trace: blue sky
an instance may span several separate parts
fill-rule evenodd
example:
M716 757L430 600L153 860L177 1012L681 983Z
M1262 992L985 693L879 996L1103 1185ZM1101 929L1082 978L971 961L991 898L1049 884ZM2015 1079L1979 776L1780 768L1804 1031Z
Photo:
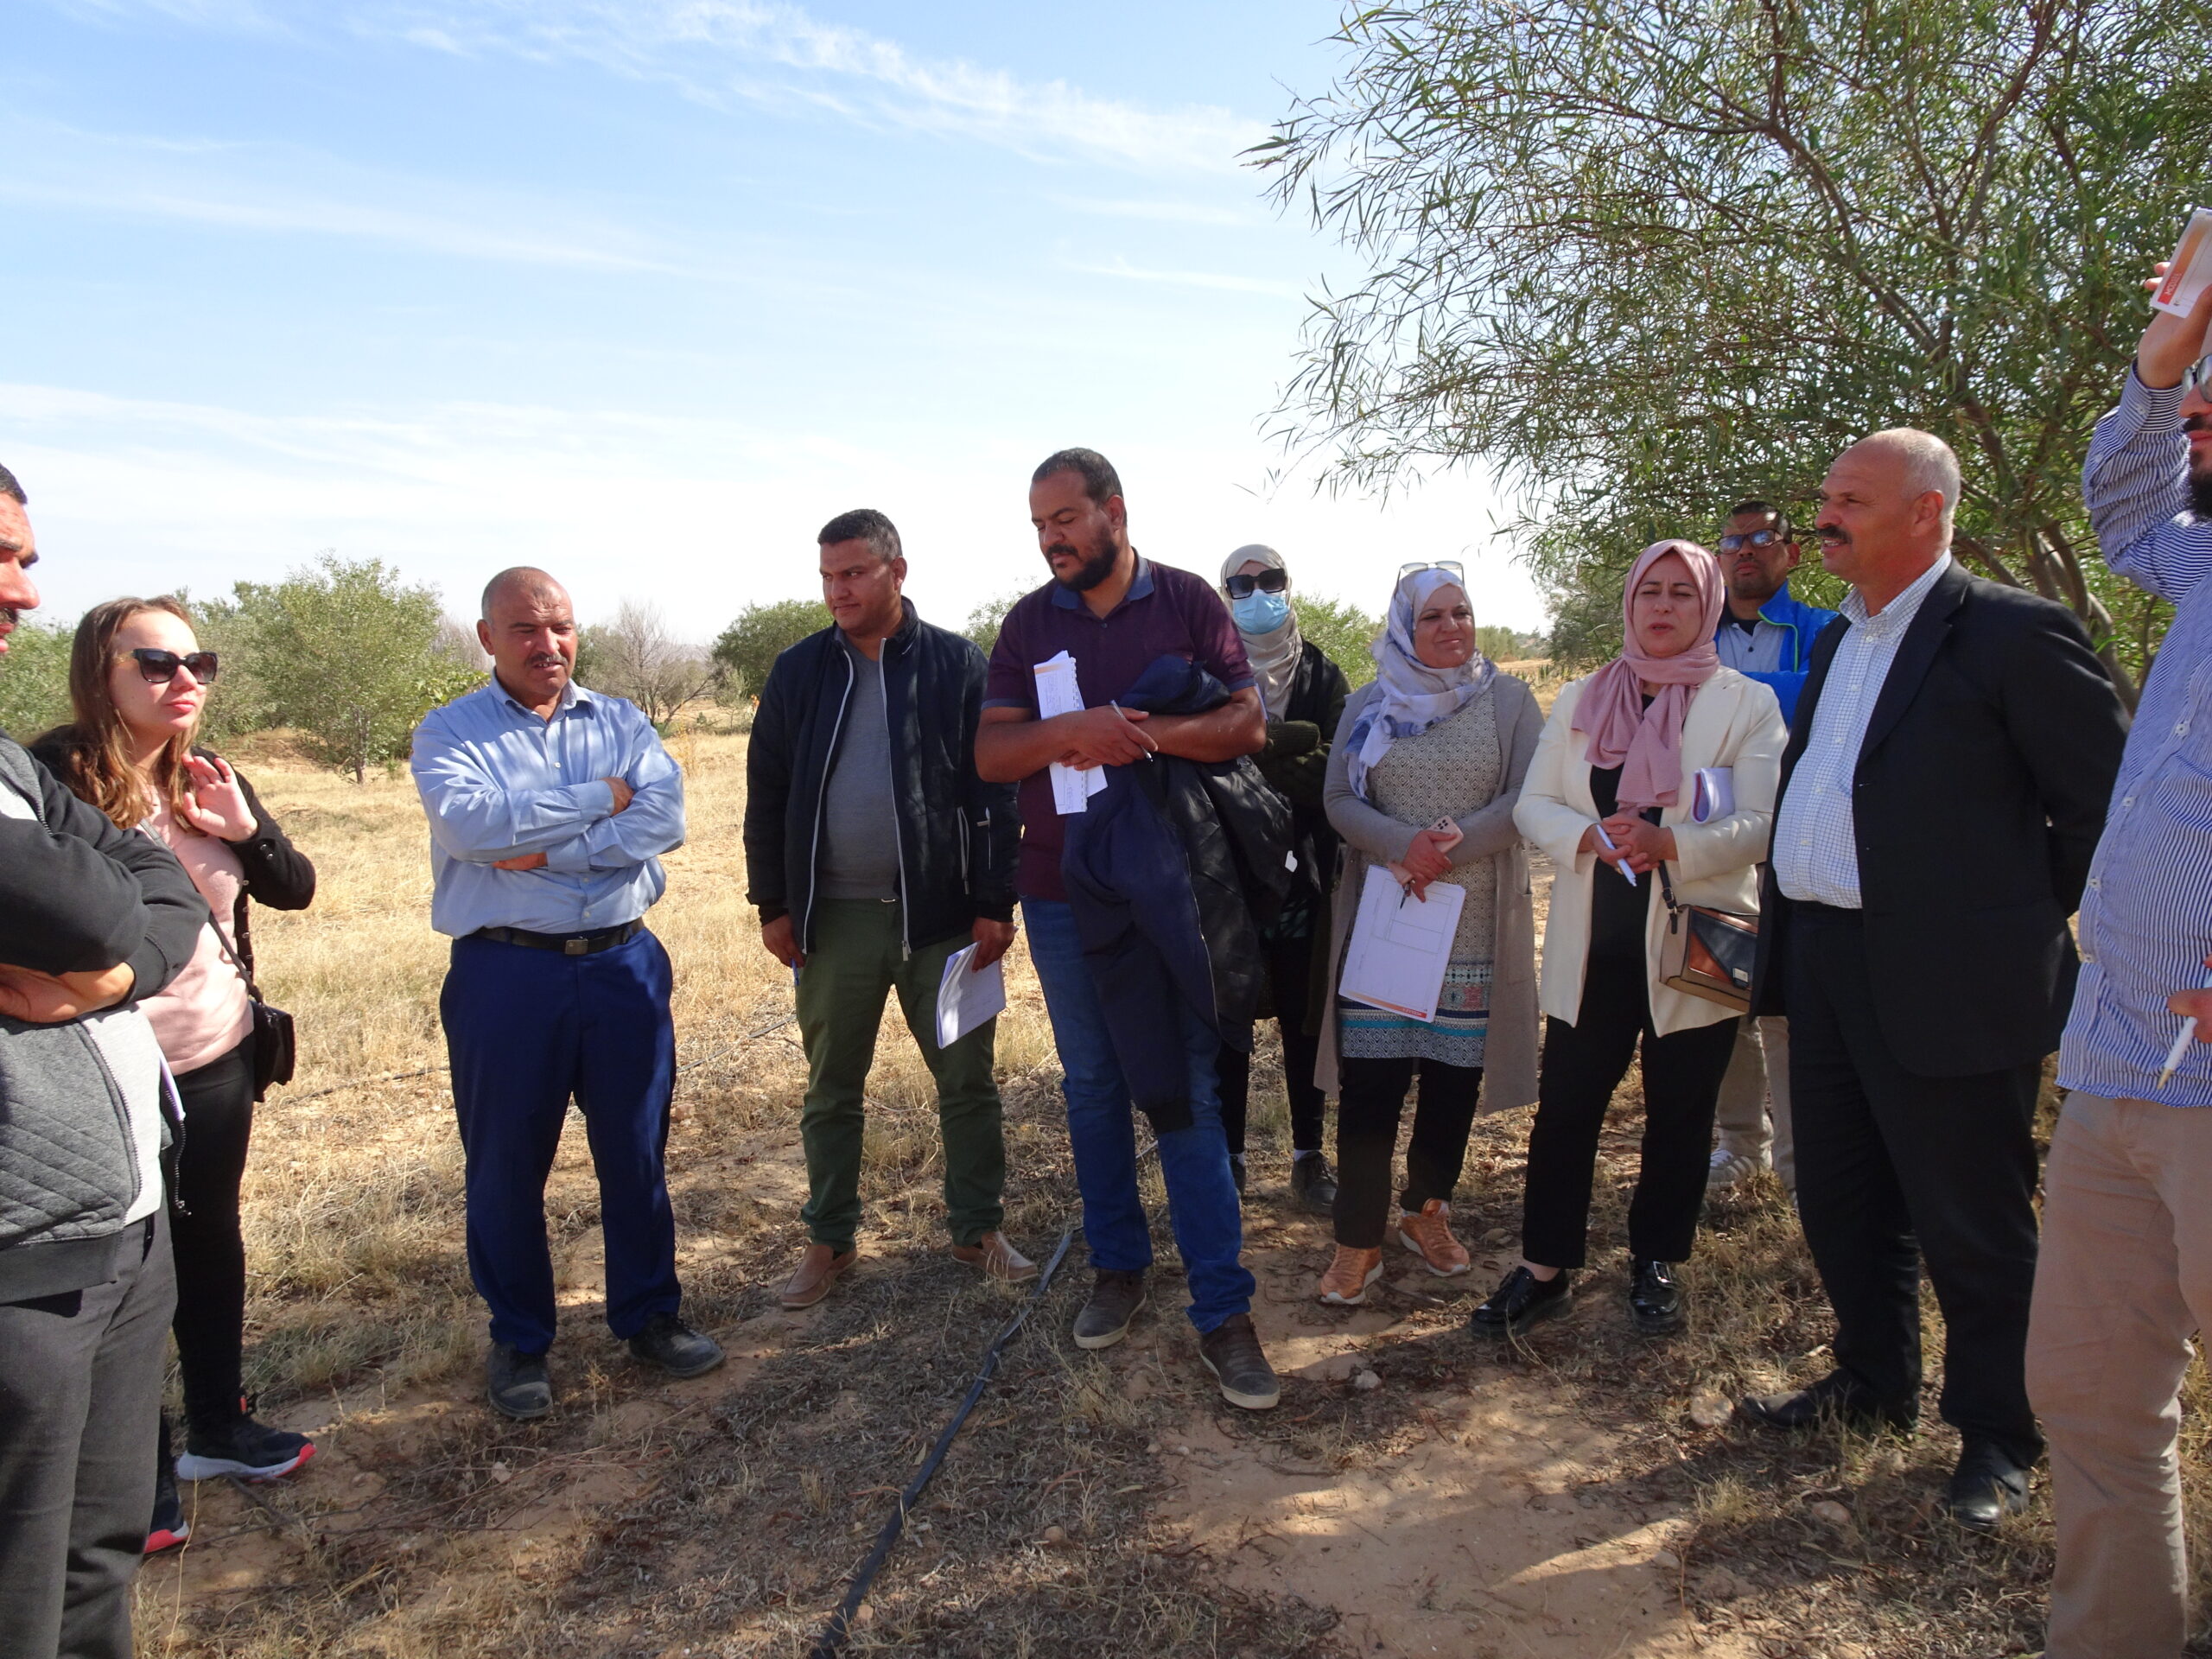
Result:
M0 67L0 207L8 216L0 454L30 491L51 614L67 617L110 594L272 579L322 549L388 559L466 613L483 577L510 563L543 563L569 583L587 620L632 596L659 603L686 637L707 639L745 603L810 592L814 530L838 510L875 505L900 524L924 613L956 626L976 601L1043 579L1025 510L1027 473L1052 448L1087 442L1120 467L1141 550L1208 574L1239 543L1273 542L1304 586L1377 608L1402 560L1466 557L1480 620L1540 626L1541 605L1491 526L1497 509L1482 480L1449 475L1389 500L1319 499L1264 435L1311 291L1355 272L1345 253L1273 210L1236 153L1335 69L1334 4L1298 0L1097 7L645 0L15 0Z

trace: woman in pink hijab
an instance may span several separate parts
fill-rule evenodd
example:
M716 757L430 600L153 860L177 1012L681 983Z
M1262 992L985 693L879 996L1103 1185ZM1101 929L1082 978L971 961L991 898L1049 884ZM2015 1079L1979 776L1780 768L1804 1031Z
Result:
M1516 827L1548 855L1555 870L1543 944L1540 1003L1547 1020L1542 1073L1525 1176L1521 1262L1471 1317L1478 1334L1512 1334L1570 1306L1574 1270L1583 1268L1596 1153L1606 1109L1640 1046L1643 1125L1640 1172L1628 1219L1627 1311L1639 1332L1662 1338L1682 1327L1686 1302L1673 1268L1690 1256L1701 1200L1715 1105L1738 1032L1735 1009L1663 984L1659 969L1669 913L1655 891L1662 863L1676 901L1746 914L1757 912L1756 866L1766 855L1786 730L1771 690L1720 664L1713 642L1725 601L1723 575L1713 555L1694 543L1673 539L1645 549L1624 582L1622 655L1562 690L1550 714L1514 815Z

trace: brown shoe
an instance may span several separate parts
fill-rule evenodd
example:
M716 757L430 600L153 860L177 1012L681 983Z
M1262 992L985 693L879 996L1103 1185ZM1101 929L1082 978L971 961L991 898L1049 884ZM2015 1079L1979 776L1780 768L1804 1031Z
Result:
M973 1245L952 1247L950 1254L957 1261L979 1269L988 1277L1015 1284L1032 1281L1039 1275L1039 1265L1021 1255L1002 1232L995 1230L982 1235Z
M1357 1306L1363 1304L1367 1289L1382 1275L1382 1249L1360 1249L1338 1244L1332 1263L1317 1283L1316 1294L1321 1302L1341 1306Z
M779 1300L784 1309L798 1309L814 1306L825 1297L837 1278L856 1261L856 1250L849 1249L839 1254L825 1244L810 1243L796 1272L782 1290Z
M1400 1212L1395 1231L1402 1247L1421 1255L1431 1274L1440 1276L1458 1276L1470 1272L1470 1255L1452 1233L1449 1224L1449 1206L1444 1200L1430 1199L1416 1212Z
M1222 1396L1231 1404L1248 1410L1273 1409L1280 1401L1280 1383L1262 1349L1250 1314L1238 1313L1198 1339L1201 1360L1217 1379Z

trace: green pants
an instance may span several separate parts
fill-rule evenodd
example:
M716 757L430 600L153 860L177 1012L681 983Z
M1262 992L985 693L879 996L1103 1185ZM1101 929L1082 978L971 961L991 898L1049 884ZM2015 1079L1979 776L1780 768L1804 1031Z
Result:
M888 990L894 988L936 1085L944 1157L944 1194L953 1243L969 1246L1002 1224L1005 1160L1001 1101L993 1079L995 1020L987 1022L945 1049L935 1042L937 994L946 961L969 941L961 936L901 955L900 906L895 902L821 899L815 901L815 944L798 976L797 1012L809 1064L809 1084L800 1122L810 1195L801 1213L811 1240L841 1252L851 1249L861 1213L859 1191L865 1116L864 1091Z

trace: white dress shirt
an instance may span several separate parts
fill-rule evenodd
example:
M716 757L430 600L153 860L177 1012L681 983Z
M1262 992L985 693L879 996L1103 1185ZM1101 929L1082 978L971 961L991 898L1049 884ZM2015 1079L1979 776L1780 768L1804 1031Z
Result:
M1876 615L1870 616L1857 589L1847 594L1839 608L1848 626L1829 664L1804 748L1789 778L1777 811L1771 861L1781 892L1794 899L1850 909L1864 908L1856 843L1853 789L1857 765L1871 718L1906 632L1936 582L1953 563L1948 551Z

